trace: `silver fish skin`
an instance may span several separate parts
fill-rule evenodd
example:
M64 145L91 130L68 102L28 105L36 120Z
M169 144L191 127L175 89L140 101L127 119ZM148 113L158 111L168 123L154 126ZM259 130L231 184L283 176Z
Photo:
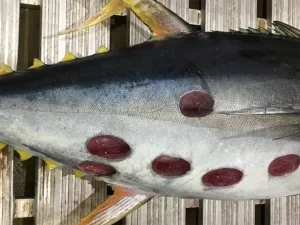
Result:
M213 32L207 33L195 32L146 42L132 47L89 56L84 58L24 71L18 71L6 76L0 76L0 141L25 150L39 157L52 159L60 163L77 169L81 162L89 161L107 164L115 168L117 173L111 176L104 176L103 180L110 184L159 195L189 198L224 199L234 200L249 199L264 199L300 193L300 168L285 176L273 177L268 172L268 167L272 161L278 157L291 154L300 155L299 127L300 121L300 39L271 35ZM119 160L114 160L98 157L87 151L87 141L97 135L111 135L119 137L130 146L131 152L129 156ZM213 111L203 117L187 117L180 111L179 102L186 94L194 91L200 91L213 100ZM182 158L188 162L191 168L185 175L173 177L162 176L152 170L153 160L162 155ZM236 184L224 187L212 187L204 184L202 178L208 172L219 168L236 168L243 173L242 179Z

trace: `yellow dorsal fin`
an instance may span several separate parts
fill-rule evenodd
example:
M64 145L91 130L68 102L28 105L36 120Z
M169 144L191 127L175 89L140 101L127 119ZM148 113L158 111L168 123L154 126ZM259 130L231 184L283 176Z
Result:
M77 170L74 170L75 177L80 178L81 178L86 175L81 171Z
M109 51L109 49L103 46L100 46L100 47L97 52L98 53L104 53Z
M122 0L139 19L149 28L152 33L152 38L158 38L175 35L182 33L189 33L194 30L191 25L184 20L179 16L163 4L158 1L148 0Z
M6 75L12 73L13 71L9 66L5 64L1 64L0 67L0 75Z
M106 4L101 11L100 11L94 16L83 22L83 23L76 27L72 28L59 32L60 35L65 34L71 33L72 32L81 30L89 27L94 26L116 14L125 8L125 6L122 0L112 0Z
M64 59L63 57L62 61L68 61L76 59L75 55L74 55L70 52L68 50L65 54Z
M24 161L32 157L32 155L21 149L19 149L15 148L15 149L18 153L20 157L20 161Z
M94 16L85 21L77 27L71 28L64 31L60 32L60 34L65 34L76 31L81 30L93 26L100 23L105 20L114 15L125 8L129 8L147 27L151 30L153 38L159 38L168 36L177 35L181 33L189 33L194 31L193 27L179 16L157 0L112 0L106 5Z
M29 66L29 69L37 68L43 66L44 64L42 61L36 58L34 58L33 64L30 68Z
M58 167L58 164L52 160L48 159L43 159L46 164L46 168L49 170L50 170L54 169Z
M0 150L3 150L6 146L6 144L1 142L0 143Z

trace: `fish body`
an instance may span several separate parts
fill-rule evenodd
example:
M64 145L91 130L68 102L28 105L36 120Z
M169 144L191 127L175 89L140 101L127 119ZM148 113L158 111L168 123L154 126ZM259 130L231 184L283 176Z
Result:
M192 29L187 23L156 1L144 0L113 0L101 11L78 28L82 29L94 25L127 6L151 29L153 37L144 43L126 48L108 51L81 58L77 58L68 52L63 61L52 65L46 65L37 60L30 69L22 71L13 71L7 67L0 67L0 89L0 138L1 142L26 151L20 158L29 158L28 153L76 169L78 174L98 176L104 181L115 188L115 194L81 221L79 225L111 225L156 195L186 198L199 198L229 200L264 199L299 194L300 158L300 31L281 22L275 22L276 35L266 30L257 33L255 29L238 32L203 32Z
M1 140L10 145L33 152L77 169L81 162L88 161L104 163L115 168L117 173L102 179L110 183L152 192L156 194L197 198L242 199L268 198L300 193L300 186L297 181L300 176L299 170L287 176L272 178L268 173L268 165L277 157L289 154L299 154L300 144L298 137L284 137L299 132L300 80L299 47L299 39L270 36L215 32L209 33L198 32L190 34L147 42L139 45L71 61L20 72L7 76L0 76L0 120ZM87 141L98 135L113 135L125 141L130 146L131 154L121 159L106 159L91 154L87 148ZM180 101L187 93L198 91L206 93L213 101L213 109L208 115L201 117L186 116L180 109ZM241 181L233 186L217 188L204 185L201 179L208 171L224 167L239 169L243 174ZM191 166L185 175L168 177L155 173L152 168L153 160L162 155L185 159Z

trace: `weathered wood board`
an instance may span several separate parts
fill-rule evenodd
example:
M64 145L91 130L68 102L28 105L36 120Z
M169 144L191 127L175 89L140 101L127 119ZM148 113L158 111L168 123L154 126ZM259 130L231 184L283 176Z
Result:
M255 201L222 201L208 200L204 200L203 205L203 225L220 225L218 224L227 225L255 225Z
M228 31L231 29L238 30L239 27L244 28L252 27L256 27L257 23L256 21L257 17L257 1L251 0L242 0L244 1L236 0L228 0L224 1L216 0L202 0L202 7L204 8L204 12L202 16L203 23L205 31Z

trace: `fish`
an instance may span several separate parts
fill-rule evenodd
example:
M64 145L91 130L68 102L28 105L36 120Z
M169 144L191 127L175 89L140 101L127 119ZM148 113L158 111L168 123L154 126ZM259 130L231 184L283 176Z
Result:
M226 32L214 31L204 32L191 25L159 2L150 0L112 0L93 17L79 25L59 32L63 35L96 25L123 9L130 9L151 30L151 37L145 42L125 48L110 50L102 46L97 53L79 59L68 51L60 62L48 65L35 58L33 65L26 70L16 71L3 64L0 68L0 133L1 147L10 145L19 153L21 161L36 156L42 158L50 169L65 166L72 168L77 177L90 176L97 177L113 188L115 193L80 221L78 225L110 225L118 221L156 196L203 199L234 200L266 199L300 194L300 184L300 30L280 21L273 21L273 28L243 28Z

